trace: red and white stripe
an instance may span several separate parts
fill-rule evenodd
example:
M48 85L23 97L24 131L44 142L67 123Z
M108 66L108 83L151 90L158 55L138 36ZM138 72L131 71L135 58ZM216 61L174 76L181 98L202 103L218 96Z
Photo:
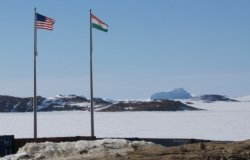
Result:
M51 18L46 17L46 20L44 21L36 21L36 26L38 29L42 29L53 30L53 25L55 22L55 20Z

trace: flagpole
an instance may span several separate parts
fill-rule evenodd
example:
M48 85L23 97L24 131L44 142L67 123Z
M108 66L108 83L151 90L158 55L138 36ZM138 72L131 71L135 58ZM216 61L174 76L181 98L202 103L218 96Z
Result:
M91 107L90 105L91 117L91 137L94 137L94 115L93 100L93 80L92 65L92 53L93 49L92 42L92 23L91 12L91 8L89 12L90 12L90 103Z
M36 88L36 64L37 48L37 35L36 20L37 20L36 15L36 8L34 8L34 90L33 105L34 121L34 138L37 138L37 103Z

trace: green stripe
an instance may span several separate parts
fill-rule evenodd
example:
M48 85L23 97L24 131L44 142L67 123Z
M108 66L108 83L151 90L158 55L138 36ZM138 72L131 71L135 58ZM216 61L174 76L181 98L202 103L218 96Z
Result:
M92 27L99 30L106 32L109 30L107 29L102 28L100 25L99 25L92 23Z

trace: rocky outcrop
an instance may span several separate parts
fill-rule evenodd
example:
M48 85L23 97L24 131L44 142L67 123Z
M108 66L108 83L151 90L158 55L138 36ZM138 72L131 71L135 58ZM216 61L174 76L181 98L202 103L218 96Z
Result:
M23 98L8 96L0 96L0 112L22 112L31 111L32 109L33 104L32 103L32 98ZM37 97L38 103L39 103L45 99L41 97Z
M205 102L209 102L207 103L212 102L218 101L233 102L237 102L237 100L231 99L225 96L221 95L212 94L210 95L205 95L199 96L194 98L194 100L201 100Z
M94 107L95 111L109 112L128 111L182 111L187 110L191 111L195 110L199 110L199 109L189 106L178 101L169 100L157 101L129 101L109 102L104 100L100 98L93 98ZM90 109L90 102L87 98L79 96L73 95L68 95L66 96L60 95L51 98L37 97L37 111L62 111L81 110L85 111ZM22 98L7 96L0 96L0 112L28 112L33 111L33 98L30 97L26 98Z
M130 101L126 102L122 101L114 104L112 104L105 108L98 111L109 112L128 111L182 111L187 110L191 111L196 110L201 110L196 108L195 108L182 103L183 102L177 101L168 100L165 100L161 101L150 101L146 102L138 101Z
M66 96L60 95L57 96L49 98L45 98L40 96L37 97L37 110L40 111L56 111L75 110L88 110L90 104L89 100L84 97L73 95L68 95ZM8 96L0 96L0 112L28 112L33 111L33 98L31 97L23 98ZM93 99L94 105L101 107L108 105L112 104L111 103L105 101L100 98L95 98Z

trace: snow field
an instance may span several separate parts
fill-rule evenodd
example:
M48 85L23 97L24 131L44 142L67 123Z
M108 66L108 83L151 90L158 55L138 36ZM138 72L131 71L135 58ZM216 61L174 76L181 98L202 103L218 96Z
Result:
M204 111L192 111L170 112L95 112L95 135L98 137L130 137L153 138L194 138L216 140L245 140L250 138L250 102L226 102L204 103L200 101L192 101L194 107L205 109ZM59 112L38 112L38 137L54 137L77 136L90 136L90 113L86 111L61 111ZM1 123L0 128L0 135L15 135L16 138L28 138L33 137L33 113L0 113L0 119Z

